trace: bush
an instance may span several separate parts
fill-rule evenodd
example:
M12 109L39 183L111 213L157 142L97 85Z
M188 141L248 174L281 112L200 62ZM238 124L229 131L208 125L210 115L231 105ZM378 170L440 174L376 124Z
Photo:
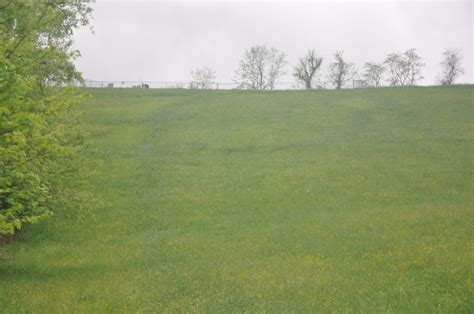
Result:
M81 99L79 91L71 86L82 79L72 63L78 52L71 49L73 28L87 24L91 11L86 2L77 0L57 1L18 1L0 0L0 236L13 234L27 223L33 223L52 214L50 204L55 195L61 172L67 167L66 159L74 155L73 137L67 132L71 121L71 107Z

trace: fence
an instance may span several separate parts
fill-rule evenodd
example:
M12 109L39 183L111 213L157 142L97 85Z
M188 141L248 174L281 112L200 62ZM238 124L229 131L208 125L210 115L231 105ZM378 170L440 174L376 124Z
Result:
M85 79L83 84L81 86L92 88L142 88L165 89L196 89L196 85L191 82L174 81L104 81ZM218 90L224 90L241 89L240 84L233 82L213 82L205 89ZM300 90L304 89L304 84L297 82L276 82L273 90ZM362 88L367 87L364 81L360 80L353 80L345 82L342 88ZM313 89L335 89L332 83L328 81L318 81L313 84Z

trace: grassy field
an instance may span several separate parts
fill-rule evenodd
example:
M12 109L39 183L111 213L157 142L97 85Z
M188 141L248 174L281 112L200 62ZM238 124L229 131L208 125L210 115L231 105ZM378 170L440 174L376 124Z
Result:
M86 132L87 165L77 178L71 178L71 186L94 195L93 208L56 209L56 215L49 220L29 228L3 250L8 261L0 262L0 312L240 312L244 311L293 312L335 311L394 312L474 312L473 242L473 85L447 88L438 87L296 92L191 91L169 90L91 90L92 97L83 107L86 113L80 128Z

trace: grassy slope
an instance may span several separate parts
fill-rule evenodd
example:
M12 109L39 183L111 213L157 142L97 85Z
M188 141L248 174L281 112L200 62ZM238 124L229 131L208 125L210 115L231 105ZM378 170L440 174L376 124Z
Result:
M473 86L460 87L298 92L209 92L166 90L94 90L92 99L84 106L87 112L82 128L89 132L87 153L92 165L82 173L79 184L82 189L92 191L100 200L91 222L79 213L59 211L53 219L30 228L5 250L10 261L0 263L0 308L8 311L104 311L108 310L177 311L290 311L331 310L429 312L473 312L473 235L472 228Z

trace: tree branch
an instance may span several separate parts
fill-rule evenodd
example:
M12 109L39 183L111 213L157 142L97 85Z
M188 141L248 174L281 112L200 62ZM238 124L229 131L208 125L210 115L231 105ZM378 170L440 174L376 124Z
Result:
M27 37L29 33L27 32L25 32L20 38L13 46L12 49L8 49L6 53L5 54L5 59L9 59ZM48 9L51 4L51 1L48 1L45 6L44 10L43 11L39 17L35 24L39 24L46 15Z

